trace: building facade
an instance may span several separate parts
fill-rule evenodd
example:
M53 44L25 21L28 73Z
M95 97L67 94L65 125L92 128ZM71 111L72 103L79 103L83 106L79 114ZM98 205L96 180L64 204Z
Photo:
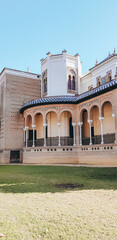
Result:
M85 164L117 166L117 82L117 55L115 51L100 63L96 62L95 66L90 69L88 73L82 75L82 66L79 55L72 56L67 54L66 50L63 50L61 54L53 55L49 52L46 58L41 60L41 75L34 74L27 72L23 72L4 68L0 75L0 163L22 162L28 164L55 164L76 163Z

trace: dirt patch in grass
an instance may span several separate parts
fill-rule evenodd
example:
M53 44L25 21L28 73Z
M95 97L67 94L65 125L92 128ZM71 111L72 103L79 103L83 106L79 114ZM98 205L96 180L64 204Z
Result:
M62 189L71 189L80 188L84 188L84 185L83 184L73 183L62 183L58 184L55 184L55 187Z

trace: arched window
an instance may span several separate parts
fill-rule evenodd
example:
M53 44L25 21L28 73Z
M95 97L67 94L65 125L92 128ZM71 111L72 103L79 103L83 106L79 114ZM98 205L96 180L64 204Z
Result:
M48 92L47 91L47 79L44 79L44 93Z
M46 94L47 92L47 70L45 70L45 71L42 75L43 89L43 93Z
M101 83L100 79L97 79L97 86L98 88L101 84Z
M75 76L73 76L72 79L72 90L75 90Z
M68 90L71 90L71 75L69 75L68 78Z
M112 79L111 74L109 74L108 77L108 78L109 83Z

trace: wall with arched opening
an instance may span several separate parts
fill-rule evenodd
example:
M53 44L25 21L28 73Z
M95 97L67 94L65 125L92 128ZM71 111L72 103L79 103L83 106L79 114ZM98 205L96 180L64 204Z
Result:
M60 135L64 137L67 136L69 137L70 135L70 125L72 124L72 120L70 123L70 118L72 118L72 116L70 112L66 111L64 111L63 113L62 111L61 118L61 122Z
M54 137L58 136L58 121L57 114L54 112L48 112L47 115L47 136L50 137Z
M82 130L82 137L85 138L89 138L90 133L89 130L88 116L88 114L87 110L83 110L82 113L82 123L83 121Z
M38 113L35 115L35 121L36 129L35 127L36 133L37 140L38 139L44 138L44 133L43 122L43 118L42 114Z
M31 129L32 129L32 119L31 115L28 115L26 118L26 126L30 127L28 128Z
M103 133L106 134L115 133L115 129L114 118L112 116L112 106L110 102L105 102L102 106L102 116L104 117L103 126Z
M93 120L91 127L92 127L92 133L95 133L94 134L94 136L102 134L101 133L101 127L99 117L99 108L97 106L93 106L90 111L90 119ZM92 134L92 135L93 138L93 134Z

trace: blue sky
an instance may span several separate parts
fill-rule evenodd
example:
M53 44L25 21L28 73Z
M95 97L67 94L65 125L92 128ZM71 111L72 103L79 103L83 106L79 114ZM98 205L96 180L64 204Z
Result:
M101 61L107 56L109 51L113 52L114 46L117 50L117 19L116 15L117 9L117 0L45 0L4 0L0 0L0 71L5 67L26 71L28 66L30 71L30 72L41 73L41 68L40 59L46 57L46 53L49 51L53 54L60 53L65 48L69 54L73 55L79 52L82 62L83 72L85 72L94 65L96 60Z

